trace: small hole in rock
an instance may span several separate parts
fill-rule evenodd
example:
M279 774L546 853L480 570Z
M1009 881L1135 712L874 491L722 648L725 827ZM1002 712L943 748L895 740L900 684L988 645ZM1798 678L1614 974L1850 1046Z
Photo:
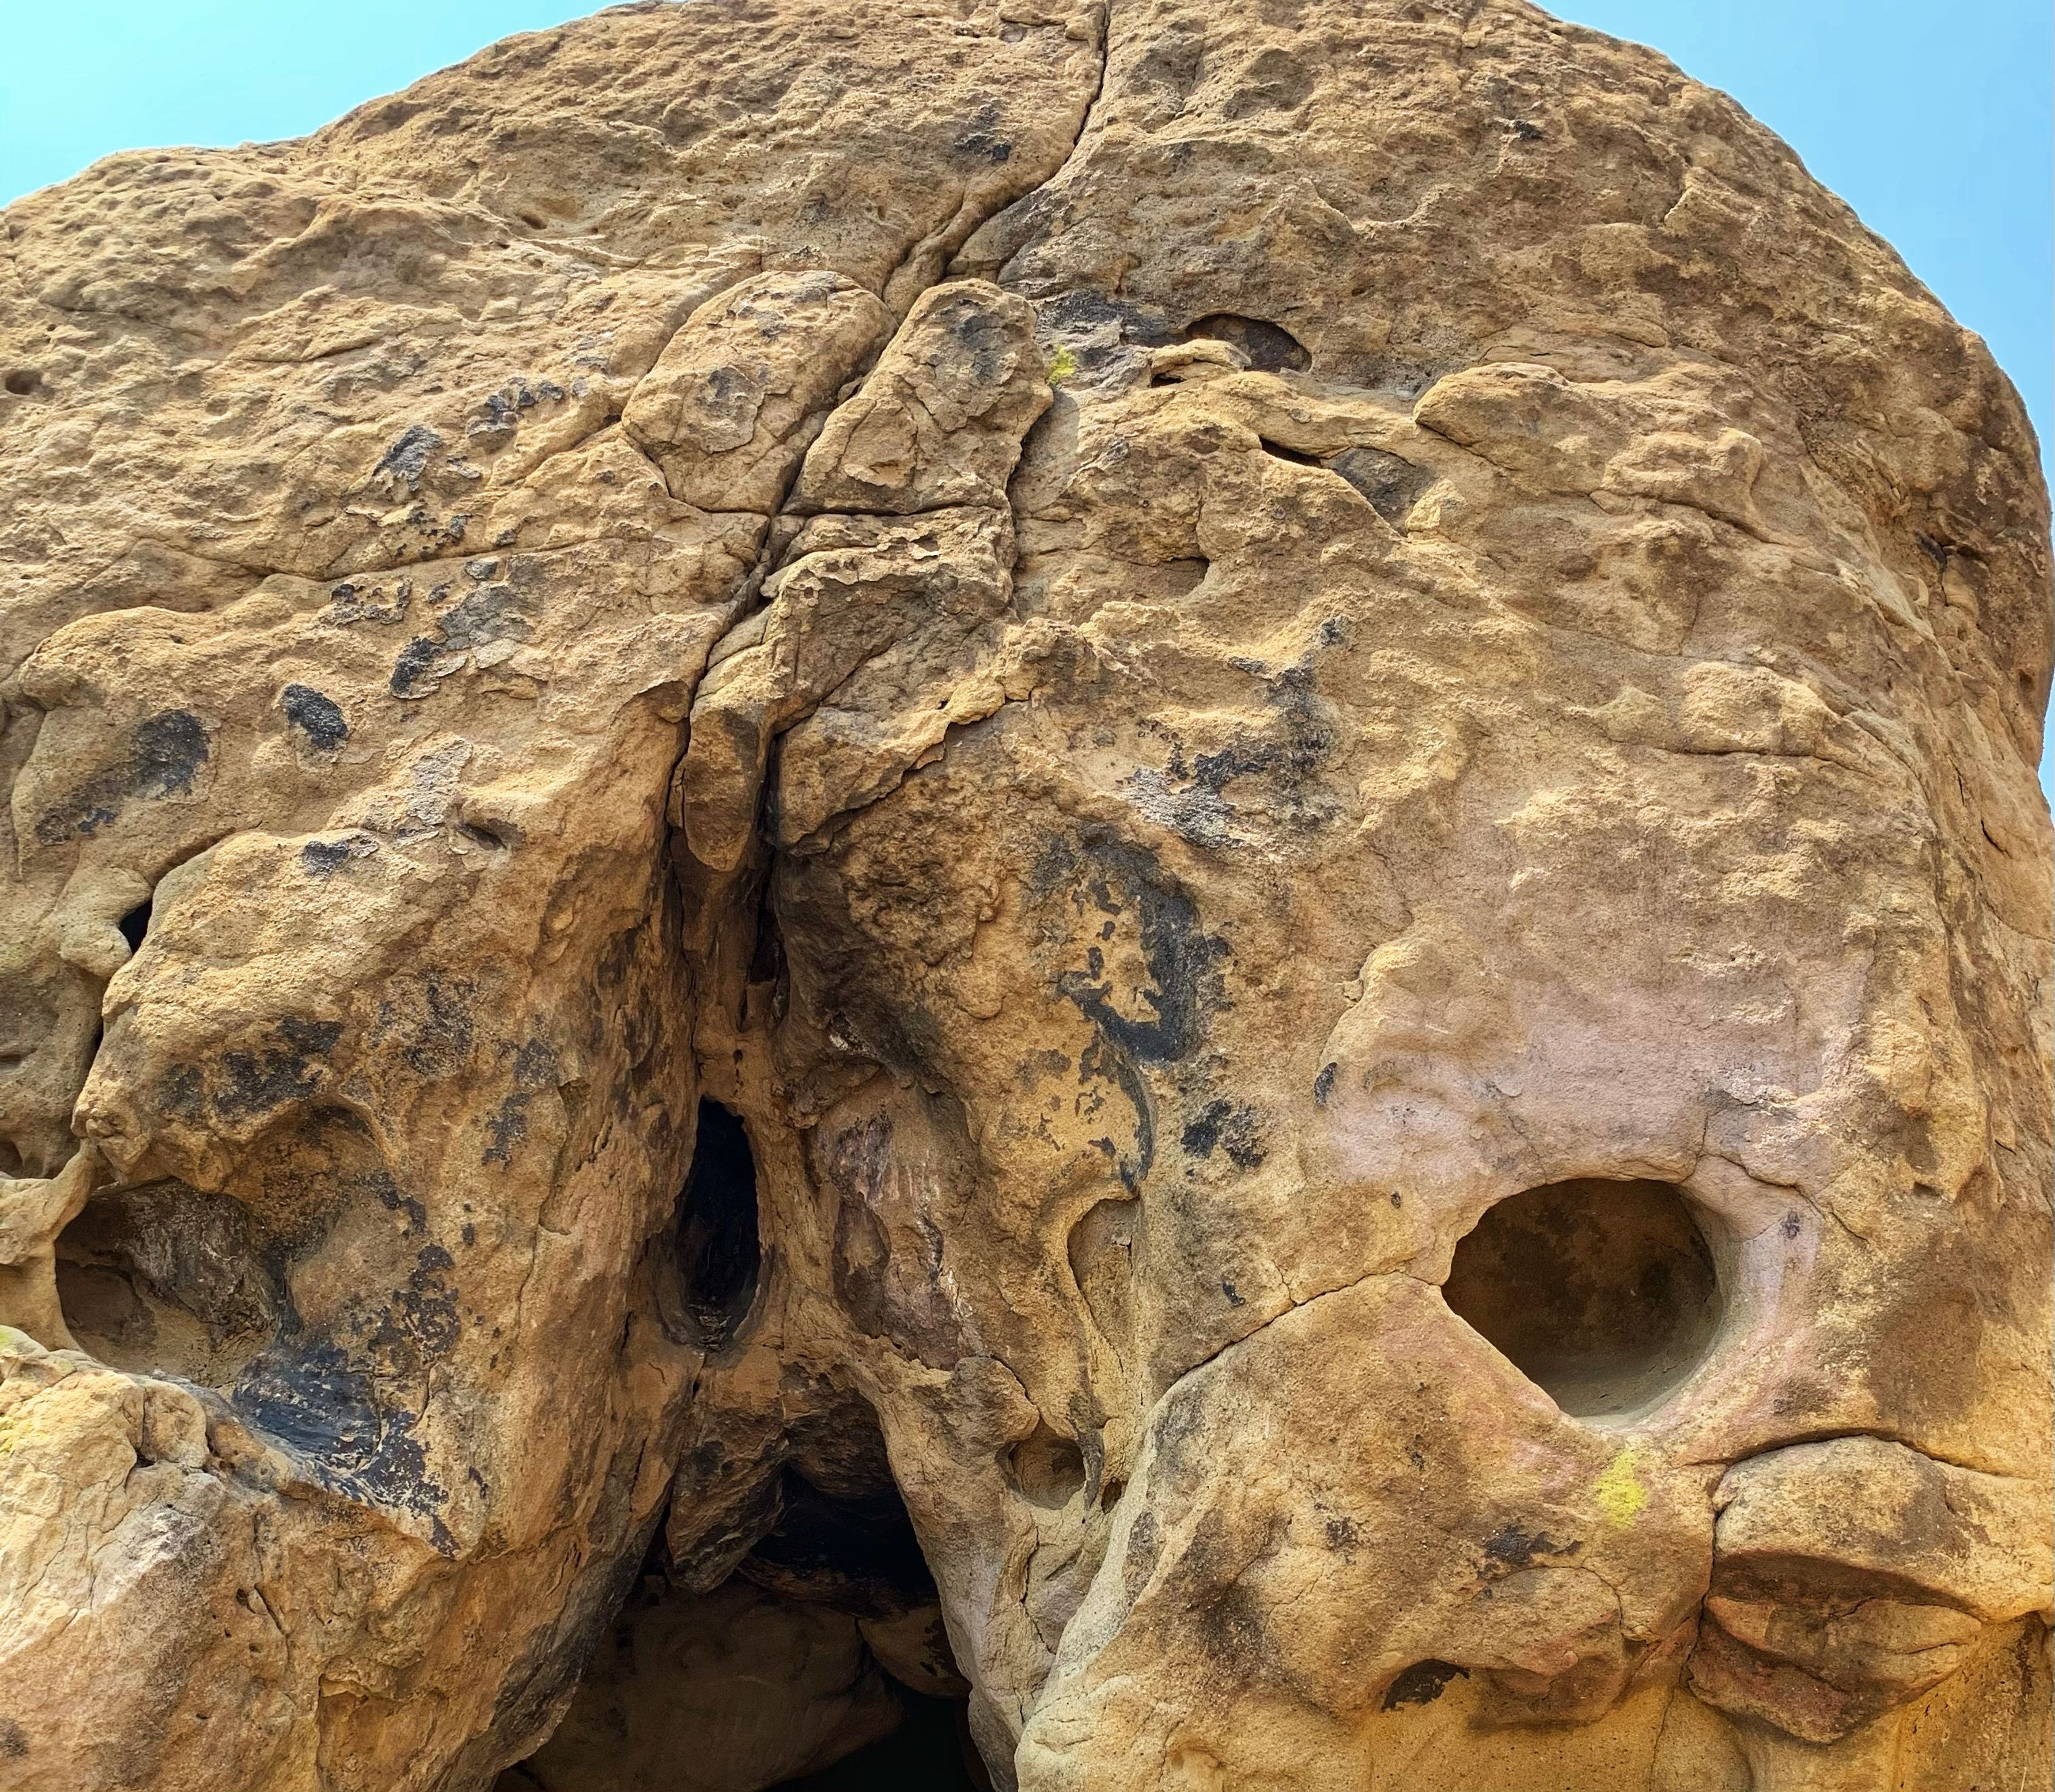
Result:
M1303 371L1311 366L1311 355L1296 337L1279 325L1264 320L1225 313L1209 314L1197 320L1184 330L1181 339L1210 338L1227 342L1245 354L1252 369L1268 372Z
M4 377L4 389L10 395L22 397L31 396L40 386L40 377L31 370L15 369L9 372Z
M680 1202L675 1239L676 1263L681 1280L688 1328L703 1348L718 1349L732 1339L749 1312L756 1292L761 1261L755 1165L744 1124L739 1116L716 1103L704 1100L700 1103L695 1154Z
M531 230L542 231L547 227L546 220L539 215L533 213L525 212L519 214L521 223Z
M1036 1505L1051 1508L1064 1506L1083 1484L1086 1471L1079 1444L1043 1423L1028 1438L1013 1446L1007 1458L1010 1477L1020 1494Z
M1713 1255L1688 1202L1674 1186L1656 1181L1583 1178L1538 1186L1496 1204L1457 1245L1443 1295L1448 1305L1572 1416L1621 1418L1651 1407L1682 1382L1704 1358L1719 1327L1723 1307Z
M152 902L149 898L122 915L117 923L118 929L129 945L132 953L139 949L146 937L152 916Z
M1106 1482L1102 1490L1099 1503L1102 1510L1110 1511L1117 1506L1124 1494L1126 1483L1121 1479L1110 1479Z

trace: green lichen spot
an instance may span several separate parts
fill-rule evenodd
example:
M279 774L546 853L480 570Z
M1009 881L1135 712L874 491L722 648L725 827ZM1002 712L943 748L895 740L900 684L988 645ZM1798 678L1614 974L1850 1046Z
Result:
M1636 1472L1637 1451L1631 1446L1620 1451L1599 1476L1595 1490L1598 1502L1607 1518L1615 1526L1625 1527L1647 1506L1650 1494Z
M1047 365L1047 382L1052 389L1060 388L1064 381L1077 371L1079 365L1076 357L1067 346L1059 346Z

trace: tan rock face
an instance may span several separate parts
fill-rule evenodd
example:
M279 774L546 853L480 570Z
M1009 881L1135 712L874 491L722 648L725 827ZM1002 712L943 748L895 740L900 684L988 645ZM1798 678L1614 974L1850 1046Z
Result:
M2049 828L2033 774L2049 675L2048 509L2021 407L1985 353L1773 138L1660 60L1513 4L1012 8L896 0L858 10L641 4L501 46L295 144L122 156L7 211L0 281L0 758L11 787L0 938L0 1788L457 1792L487 1786L753 1792L885 1734L912 1691L958 1698L992 1782L1035 1792L1310 1787L1918 1791L2045 1784L2049 1769Z

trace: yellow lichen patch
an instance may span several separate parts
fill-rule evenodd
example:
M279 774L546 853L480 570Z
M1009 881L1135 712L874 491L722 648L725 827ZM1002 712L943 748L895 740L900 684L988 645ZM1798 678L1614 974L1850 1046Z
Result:
M1637 1451L1631 1446L1619 1451L1599 1478L1595 1491L1600 1508L1611 1524L1622 1528L1630 1524L1649 1502L1649 1491L1637 1474Z

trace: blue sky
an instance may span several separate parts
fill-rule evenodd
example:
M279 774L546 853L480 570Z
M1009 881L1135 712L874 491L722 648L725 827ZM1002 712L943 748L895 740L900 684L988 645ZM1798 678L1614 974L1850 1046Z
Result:
M1792 144L1818 178L1848 199L1964 322L1982 334L2025 397L2048 457L2055 411L2055 10L2041 0L1559 0L1562 16L1659 47L1695 77L1726 90ZM179 143L222 144L294 136L511 32L545 26L592 9L552 0L25 0L0 1L0 203L71 174L113 149Z

